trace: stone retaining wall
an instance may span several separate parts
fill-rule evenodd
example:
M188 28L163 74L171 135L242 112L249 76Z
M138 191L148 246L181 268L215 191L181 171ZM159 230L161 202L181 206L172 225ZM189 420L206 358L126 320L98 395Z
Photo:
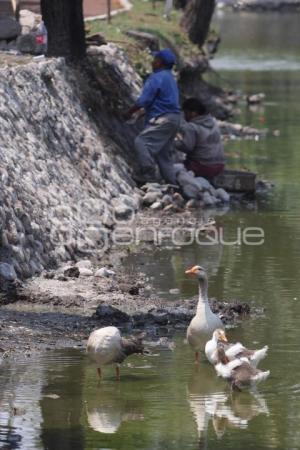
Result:
M84 70L69 67L63 59L47 60L0 70L0 244L0 284L4 285L4 280L23 279L40 272L46 267L106 248L108 244L110 231L113 226L115 209L122 216L127 207L138 209L140 199L134 190L129 174L133 131L127 130L118 115L118 111L131 103L139 85L140 81L128 64L124 55L114 46L104 46L93 52ZM114 57L118 52L118 65Z

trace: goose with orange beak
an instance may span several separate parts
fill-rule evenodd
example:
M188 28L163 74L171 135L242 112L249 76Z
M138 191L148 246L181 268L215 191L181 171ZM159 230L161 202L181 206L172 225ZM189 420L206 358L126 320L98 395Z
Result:
M220 362L218 358L218 349L220 344L224 346L225 354L229 361L238 358L246 358L249 362L251 366L256 367L261 360L266 356L268 350L268 346L265 346L259 349L255 350L250 350L240 343L230 344L227 339L224 329L216 329L213 333L212 339L208 341L205 346L205 353L207 358L211 364L215 365Z
M198 279L199 287L199 297L196 314L191 321L187 331L187 341L195 352L195 356L196 362L199 362L200 356L200 351L204 350L206 343L216 329L223 329L224 326L220 318L215 314L211 310L208 299L208 280L206 272L204 268L198 265L196 265L184 273L195 277Z

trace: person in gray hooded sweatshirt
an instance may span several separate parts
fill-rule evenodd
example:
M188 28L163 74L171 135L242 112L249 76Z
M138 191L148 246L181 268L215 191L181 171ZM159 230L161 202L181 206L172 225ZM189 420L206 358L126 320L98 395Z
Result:
M180 131L179 136L175 143L175 147L180 151L186 153L186 159L184 163L187 170L192 170L196 176L201 176L210 179L222 172L225 165L224 150L220 130L216 120L212 115L207 112L206 108L198 98L189 98L183 102L182 108L185 118L180 127Z

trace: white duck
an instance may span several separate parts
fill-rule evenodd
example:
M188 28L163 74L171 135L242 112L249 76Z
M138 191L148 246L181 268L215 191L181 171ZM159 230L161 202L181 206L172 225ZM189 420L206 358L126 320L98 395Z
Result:
M212 311L209 304L207 295L208 291L208 281L205 269L197 265L186 271L185 273L193 275L197 277L199 282L199 299L196 314L193 318L187 330L187 340L190 345L195 351L195 356L197 363L199 360L199 351L204 349L205 343L215 329L224 328L224 326L220 318L215 314Z
M270 371L263 371L255 368L248 362L247 358L233 359L231 362L226 355L224 348L219 346L218 349L218 357L219 363L214 366L218 376L228 380L230 384L232 389L241 390L248 387L254 387L258 383L268 378Z
M144 334L134 337L132 336L127 339L121 337L120 331L116 327L110 326L93 331L90 335L87 344L87 352L90 358L97 366L97 371L100 378L101 378L101 366L105 365L116 364L116 373L117 379L120 379L120 370L119 366L125 359L129 355L136 353L142 354L144 350L142 341L144 336Z
M259 362L266 356L268 350L268 346L264 346L263 348L256 350L250 350L245 347L240 343L236 343L228 346L224 348L226 356L230 361L236 358L240 358L244 357L248 359L250 363L255 368ZM223 342L227 343L228 341L224 329L216 329L213 333L212 339L207 342L205 346L205 352L206 356L210 363L214 365L218 363L218 343Z

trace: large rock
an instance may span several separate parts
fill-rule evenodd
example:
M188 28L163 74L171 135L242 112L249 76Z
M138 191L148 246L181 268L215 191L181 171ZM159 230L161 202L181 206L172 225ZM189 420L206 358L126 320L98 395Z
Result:
M94 274L92 270L85 267L81 267L79 268L80 276L84 276L88 277L89 276L93 276Z
M223 201L222 202L226 203L230 201L230 196L223 188L220 188L216 189L216 194L217 198L218 198Z
M90 270L92 269L92 262L90 260L86 259L87 260L81 260L76 263L75 266L79 268L86 268Z
M179 184L184 195L187 199L199 199L201 191L202 191L194 177L187 172L186 170L183 170L178 173L177 178Z
M120 194L118 198L122 203L130 207L132 210L137 211L139 208L140 203L139 199L135 196L131 196L124 194Z
M131 320L129 315L112 306L104 304L100 304L97 308L94 317L101 320L103 322L107 324L115 324L127 322Z
M15 270L13 266L7 263L0 263L0 278L2 277L4 280L9 281L14 281L17 277Z
M207 206L214 206L216 204L216 200L209 192L205 192L203 195L203 201L206 207Z
M129 206L125 204L121 203L118 204L114 206L114 217L116 221L124 221L132 219L134 216L134 210Z
M8 45L6 41L4 40L1 41L0 39L0 51L7 51L8 49Z
M71 267L67 267L64 271L64 276L74 278L78 278L80 274L80 269L77 267L73 266Z
M105 278L111 277L115 275L115 272L112 270L108 269L104 267L103 267L99 269L95 272L95 277L107 277Z
M17 47L20 52L23 53L35 54L37 45L36 44L36 40L35 35L31 34L20 35L17 40Z
M211 185L209 181L206 178L202 177L196 177L195 179L195 183L198 185L201 190L210 190L212 186Z
M21 27L20 25L15 19L11 18L0 18L0 40L9 40L17 38L21 33Z
M143 204L147 206L149 206L158 201L162 196L162 192L157 190L158 191L151 191L146 193L143 198Z

